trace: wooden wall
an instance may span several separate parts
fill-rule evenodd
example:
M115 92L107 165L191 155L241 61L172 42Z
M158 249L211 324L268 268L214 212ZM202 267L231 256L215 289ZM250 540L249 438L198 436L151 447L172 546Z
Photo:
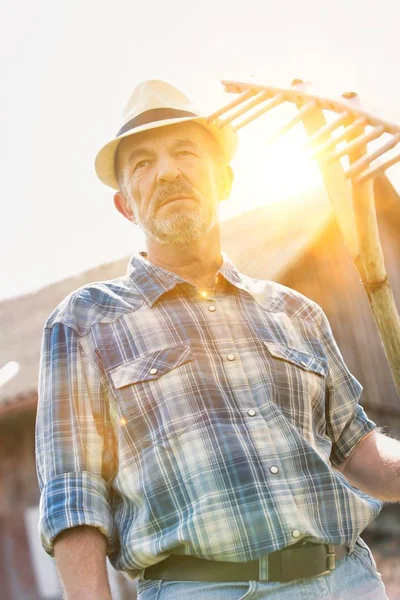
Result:
M336 340L350 370L360 382L364 388L361 402L373 419L377 421L396 437L400 437L400 403L367 298L355 268L336 224L333 220L328 227L290 270L281 278L280 282L301 292L321 305L328 317ZM382 207L378 214L386 267L398 309L400 311L400 216L392 211L386 211Z
M35 421L36 411L23 412L0 422L0 517L5 518L12 512L23 511L28 507L39 503L39 491L36 474L35 459Z
M0 583L0 600L39 600L29 549L25 522L24 518L26 508L39 504L39 491L36 476L34 446L35 410L8 418L0 423Z

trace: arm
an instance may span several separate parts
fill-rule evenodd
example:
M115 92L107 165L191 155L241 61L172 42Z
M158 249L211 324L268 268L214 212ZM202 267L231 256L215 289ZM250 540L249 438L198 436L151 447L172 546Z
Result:
M400 442L384 435L374 430L367 434L355 447L344 461L336 467L355 487L366 493L383 501L400 502Z
M57 538L57 561L66 590L68 598L77 598L78 585L92 587L97 590L97 598L107 598L109 591L105 570L105 554L115 552L117 541L110 501L110 486L115 470L115 444L109 410L108 389L98 366L94 363L84 339L67 326L57 322L50 328L45 328L43 339L39 379L39 397L36 427L36 456L39 485L41 493L39 530L43 547L50 556L54 555L54 542ZM87 598L84 593L79 598Z
M63 531L54 541L54 552L57 566L65 592L64 600L112 600L107 574L106 561L106 551L107 541L100 531L92 527L77 527Z
M325 411L326 433L332 443L330 459L331 464L336 470L341 470L340 465L344 465L345 461L356 448L359 443L369 435L376 430L376 425L366 414L359 402L362 392L362 386L350 372L347 367L335 340L327 317L321 309L320 316L320 324L321 340L324 352L328 365L328 374L326 382Z
M349 372L334 338L326 315L321 311L321 337L329 364L329 374L327 380L326 411L326 430L332 442L331 465L339 471L358 489L380 500L396 502L400 500L400 443L378 432L375 423L368 418L359 402L362 390L362 386Z

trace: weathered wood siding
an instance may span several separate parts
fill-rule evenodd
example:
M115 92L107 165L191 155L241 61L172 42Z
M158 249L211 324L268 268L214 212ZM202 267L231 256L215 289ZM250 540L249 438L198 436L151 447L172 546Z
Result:
M330 321L335 338L350 370L364 387L362 403L371 417L395 436L400 438L400 400L397 395L390 371L366 295L360 282L358 273L349 255L336 223L333 221L315 242L278 281L299 291L314 300L323 307ZM386 267L398 310L400 309L400 206L393 210L393 202L399 200L391 197L386 191L382 202L383 190L377 190L378 219Z
M39 490L36 477L34 443L35 411L19 414L0 423L0 582L0 600L39 600L30 555L24 517L24 513L26 509L39 503Z

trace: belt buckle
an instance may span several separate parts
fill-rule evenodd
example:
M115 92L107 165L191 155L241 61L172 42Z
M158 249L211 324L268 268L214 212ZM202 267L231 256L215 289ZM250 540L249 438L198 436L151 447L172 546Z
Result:
M326 565L327 569L320 574L321 575L327 575L331 573L336 567L336 555L333 544L328 544L324 547L327 548L326 557L327 564Z

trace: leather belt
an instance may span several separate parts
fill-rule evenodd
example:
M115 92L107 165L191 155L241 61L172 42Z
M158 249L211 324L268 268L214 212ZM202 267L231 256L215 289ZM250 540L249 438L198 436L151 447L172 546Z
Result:
M177 581L271 581L286 582L329 574L335 567L337 561L348 553L348 547L341 545L325 545L306 542L293 545L265 556L259 560L238 563L234 562L211 561L187 555L171 555L166 559L145 569L142 576L146 580L151 579Z

